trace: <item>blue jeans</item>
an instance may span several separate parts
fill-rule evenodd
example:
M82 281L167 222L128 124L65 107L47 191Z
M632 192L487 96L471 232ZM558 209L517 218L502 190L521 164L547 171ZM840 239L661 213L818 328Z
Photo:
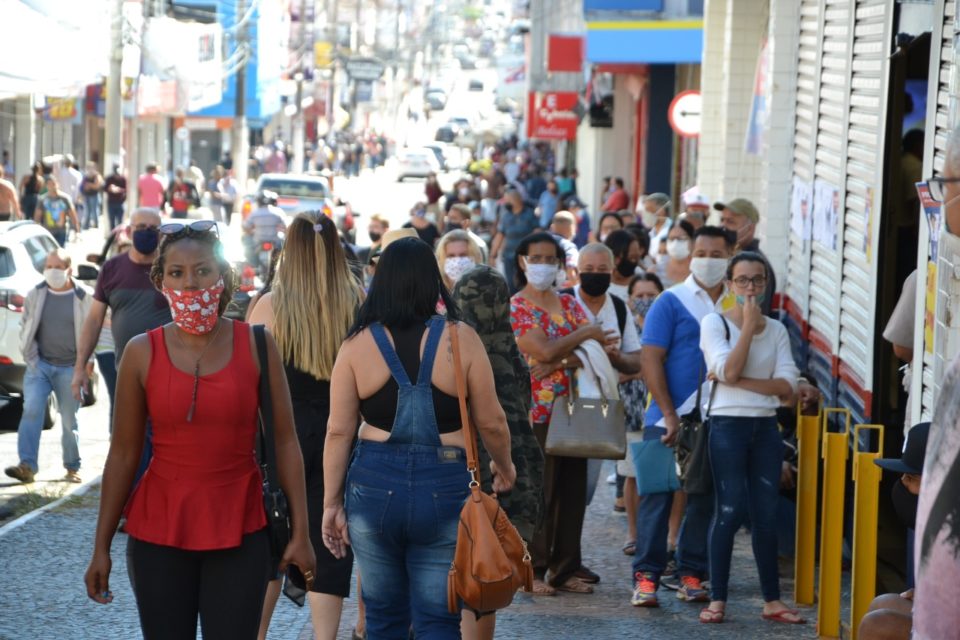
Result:
M109 203L108 201L107 207L109 223L111 229L115 228L122 223L124 212L124 203Z
M713 600L726 601L734 536L744 520L744 515L749 514L754 555L758 569L763 597L766 602L780 599L777 554L777 505L779 498L779 484L783 452L783 443L775 417L745 417L711 416L710 421L709 449L716 496L716 514L709 527L710 559L710 572Z
M371 325L371 332L399 387L396 417L388 441L381 443L360 440L354 452L346 482L345 503L350 538L361 577L362 596L366 609L367 639L407 639L411 622L418 640L460 639L460 616L447 611L447 577L456 547L460 511L469 492L464 450L442 446L434 412L431 384L433 364L444 323L441 317L432 318L416 384L412 385L381 324Z
M673 501L673 492L643 495L637 512L637 533L636 550L632 567L634 575L639 572L652 573L657 582L668 561L667 539L669 530L669 518ZM707 532L713 512L713 494L688 494L686 507L677 542L677 567L679 576L692 576L702 579L706 576L708 567ZM649 427L643 431L643 440L659 439L665 432L663 428ZM637 469L638 474L643 473L643 469Z
M100 199L99 194L92 196L84 196L84 216L81 225L84 230L92 227L97 229L100 210Z
M70 471L78 471L80 467L79 440L77 420L78 403L73 396L71 387L74 365L59 366L51 364L41 359L35 367L28 364L24 378L23 399L23 412L18 431L18 452L21 463L27 464L34 472L38 472L38 454L40 438L48 400L50 393L55 394L59 408L62 430L62 457L64 468Z

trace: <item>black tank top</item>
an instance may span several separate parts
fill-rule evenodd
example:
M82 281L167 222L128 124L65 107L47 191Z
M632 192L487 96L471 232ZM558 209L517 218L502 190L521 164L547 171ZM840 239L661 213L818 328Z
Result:
M388 432L392 430L396 414L399 388L392 375L383 387L369 397L360 401L360 411L367 423ZM401 329L388 329L393 338L395 349L403 367L411 381L416 381L420 366L420 347L426 327L423 322L417 322L412 327ZM458 397L446 394L431 384L434 409L439 433L452 433L461 429L461 424ZM442 350L438 350L437 357L441 357Z
M292 401L308 401L315 404L319 404L325 407L329 407L330 395L330 382L326 380L319 380L312 375L297 368L291 362L286 362L284 366L290 394Z

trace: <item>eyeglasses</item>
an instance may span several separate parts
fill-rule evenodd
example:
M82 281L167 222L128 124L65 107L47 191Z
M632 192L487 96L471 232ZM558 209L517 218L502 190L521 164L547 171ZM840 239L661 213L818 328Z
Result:
M138 224L133 227L133 231L153 230L157 230L159 228L158 225Z
M766 284L767 280L766 276L761 276L759 275L752 278L741 276L733 279L734 284L741 288L745 288L751 284L758 289L763 288Z
M927 180L930 197L937 202L944 202L944 185L950 183L956 183L960 182L960 177L953 178L935 177Z
M554 266L559 265L560 259L555 256L548 256L533 255L529 256L523 256L527 264L544 264Z
M162 225L158 228L159 233L170 236L174 236L184 234L201 234L213 231L215 235L219 238L219 232L215 221L211 220L197 220L190 223L169 223Z

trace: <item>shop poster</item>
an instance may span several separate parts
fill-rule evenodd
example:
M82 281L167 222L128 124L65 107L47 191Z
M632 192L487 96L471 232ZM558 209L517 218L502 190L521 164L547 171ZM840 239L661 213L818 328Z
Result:
M930 260L935 263L937 261L941 219L941 203L936 201L931 197L928 184L925 182L917 182L916 187L920 202L929 226L929 240L928 255Z
M792 233L806 243L811 237L813 195L810 184L794 175L791 195L790 218L790 225Z
M817 178L814 184L814 199L812 228L813 240L826 247L833 250L837 250L838 223L840 203L840 193L838 188L824 180Z

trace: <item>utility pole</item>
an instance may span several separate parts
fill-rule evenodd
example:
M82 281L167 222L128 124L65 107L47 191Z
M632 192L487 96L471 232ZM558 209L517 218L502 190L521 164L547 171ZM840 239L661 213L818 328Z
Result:
M237 32L236 37L238 49L242 49L242 56L236 73L235 88L236 86L233 155L233 166L240 196L245 195L247 190L249 143L246 116L246 83L247 61L249 49L248 45L249 33L247 24L242 24ZM245 0L237 0L236 14L238 22L243 19L247 9ZM239 197L234 206L240 203Z
M330 0L332 5L329 9L327 13L329 20L328 26L329 40L332 45L332 59L330 81L328 92L326 110L326 114L328 126L328 136L331 146L335 147L335 136L334 132L335 124L335 114L336 82L339 47L338 19L339 7L339 0Z
M109 175L112 169L112 165L120 163L120 154L122 133L121 92L122 77L121 72L123 57L123 8L124 0L116 0L111 5L112 9L110 15L112 52L110 58L110 68L106 88L105 138L104 143L103 168L103 175Z
M299 25L298 68L295 74L296 85L295 100L296 111L294 115L292 124L293 172L301 173L304 167L305 119L302 106L305 62L304 61L307 54L306 30L307 0L301 0L299 12L300 23Z

